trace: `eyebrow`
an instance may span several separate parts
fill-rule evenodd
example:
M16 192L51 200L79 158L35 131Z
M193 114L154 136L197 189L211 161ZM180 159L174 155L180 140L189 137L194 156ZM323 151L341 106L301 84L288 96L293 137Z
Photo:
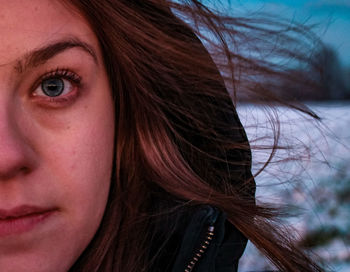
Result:
M83 50L89 54L93 59L96 64L98 64L97 56L93 48L88 44L74 37L74 38L65 39L44 45L43 47L33 50L25 54L21 60L18 60L14 68L18 73L22 73L28 69L33 68L46 62L50 59L59 54L69 49L74 48L79 48Z

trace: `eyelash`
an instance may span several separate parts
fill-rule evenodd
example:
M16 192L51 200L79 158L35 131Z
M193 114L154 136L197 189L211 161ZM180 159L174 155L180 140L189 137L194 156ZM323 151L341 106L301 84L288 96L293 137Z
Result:
M72 85L74 89L80 89L82 86L82 77L68 69L64 68L58 68L56 69L48 72L39 78L37 82L34 84L35 88L33 88L33 92L38 88L41 86L42 82L49 79L53 79L57 78L69 80ZM73 90L68 94L67 95L62 97L58 96L56 97L52 97L40 98L41 100L45 100L45 102L47 102L57 104L62 104L70 102L72 100L78 96L79 92L77 92Z
M44 75L40 78L40 83L43 81L48 79L61 77L72 81L72 82L76 84L80 84L81 80L81 77L68 69L62 69L58 68L55 70L50 71Z

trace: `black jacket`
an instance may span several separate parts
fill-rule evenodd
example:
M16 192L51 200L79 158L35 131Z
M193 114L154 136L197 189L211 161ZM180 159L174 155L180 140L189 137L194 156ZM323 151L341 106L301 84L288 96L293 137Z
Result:
M238 268L238 262L243 253L247 243L247 239L232 225L226 219L225 214L216 208L206 205L196 207L195 211L184 218L183 222L187 222L181 228L174 232L164 248L162 248L162 255L157 258L157 269L151 271L188 272L236 272Z

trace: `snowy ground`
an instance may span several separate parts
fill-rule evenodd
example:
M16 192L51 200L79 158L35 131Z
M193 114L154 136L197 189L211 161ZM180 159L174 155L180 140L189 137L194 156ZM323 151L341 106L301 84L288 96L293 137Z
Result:
M313 121L309 118L284 108L279 108L275 111L265 111L262 106L240 106L238 110L241 120L247 131L252 146L271 145L271 125L266 117L266 113L270 116L278 116L281 126L281 145L294 148L278 152L272 164L260 175L256 178L257 186L257 199L268 200L277 203L289 203L302 208L304 212L298 217L291 218L287 221L297 229L302 237L314 238L310 249L321 257L324 262L331 266L331 271L350 272L350 196L350 160L350 103L339 104L329 103L326 104L312 104L308 106L322 118L322 123ZM265 259L257 251L251 243L248 247L240 263L240 272L263 270L272 268ZM267 159L268 155L265 150L254 150L253 155L253 172L261 167L261 163ZM294 160L284 161L285 157L294 158Z

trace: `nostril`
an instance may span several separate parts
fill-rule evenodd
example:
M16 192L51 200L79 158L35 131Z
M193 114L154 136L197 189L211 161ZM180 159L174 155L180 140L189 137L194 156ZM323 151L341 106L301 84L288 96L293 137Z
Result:
M26 175L31 172L31 169L28 167L23 167L21 168L20 168L18 172L22 173L22 174Z
M27 167L19 167L13 166L15 167L0 168L0 181L6 181L11 179L19 175L25 175L29 173L30 171L31 170Z

